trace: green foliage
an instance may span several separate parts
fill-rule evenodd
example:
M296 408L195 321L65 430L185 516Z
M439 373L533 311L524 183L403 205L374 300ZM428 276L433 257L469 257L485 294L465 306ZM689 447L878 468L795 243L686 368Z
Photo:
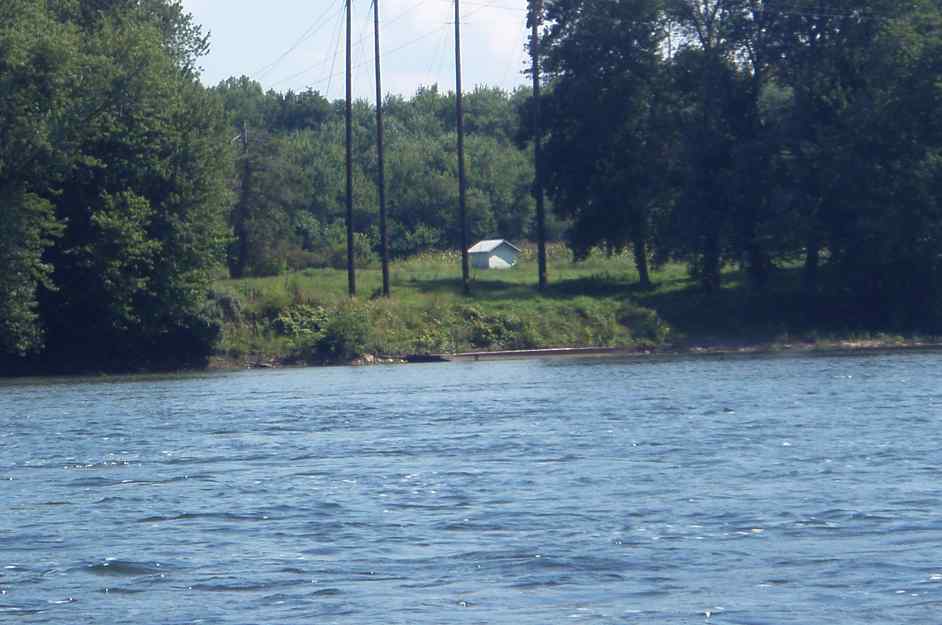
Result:
M616 316L618 323L627 328L633 338L656 345L664 342L670 337L670 326L660 319L656 311L641 306L634 302L626 301L617 311Z
M229 146L221 107L198 83L192 68L196 57L205 49L205 38L177 3L165 0L86 2L11 0L0 8L0 146L0 187L4 195L2 238L13 237L10 260L4 258L3 273L17 272L16 301L3 331L3 352L37 352L34 362L45 368L119 368L200 362L211 350L220 328L206 304L206 292L219 267L226 238L225 213L231 200L226 188ZM40 351L43 328L46 347Z
M872 328L939 328L939 249L942 245L941 170L942 129L937 120L942 72L942 7L932 0L903 3L881 0L838 4L823 13L815 0L797 0L786 13L766 2L667 0L552 0L547 3L548 26L540 45L550 84L542 103L548 188L558 213L573 221L568 240L578 257L597 246L612 252L631 247L644 289L652 287L643 271L650 252L656 262L683 260L706 294L719 294L724 264L741 266L747 287L764 298L776 272L803 258L800 302L807 318L829 324L837 315ZM528 102L520 118L529 121L534 107Z
M290 339L294 357L306 362L316 362L321 360L330 319L328 313L323 307L304 304L299 304L282 310L273 323L273 328L277 333Z
M328 321L324 330L324 336L318 343L318 351L326 360L334 362L348 362L354 358L366 352L370 328L368 309L355 303L343 307Z
M319 305L303 304L296 304L279 311L271 326L276 333L289 339L292 358L309 363L338 362L348 362L354 358L365 353L370 333L369 311L365 306L355 303L348 303L331 310Z
M496 313L485 313L475 306L469 305L461 307L458 312L466 327L469 343L475 348L523 349L536 347L541 343L530 320L512 314L500 312Z
M323 337L328 320L328 313L323 307L304 304L300 304L281 310L273 325L274 329L282 335L307 343L319 341Z
M347 298L345 271L333 269L311 269L283 278L261 278L230 281L216 290L241 294L241 322L226 323L223 345L226 355L280 354L287 359L313 363L347 361L360 353L396 355L569 346L627 346L657 343L651 339L636 340L631 329L619 323L618 312L626 308L625 291L636 277L630 257L593 254L587 261L575 263L562 245L552 245L549 254L554 282L549 292L540 295L532 287L535 264L533 252L525 249L520 266L508 271L477 274L471 300L461 295L459 255L452 253L425 253L392 266L394 297L360 301ZM359 277L361 290L366 293L380 285L379 269L361 270ZM315 333L302 350L293 339L308 322ZM683 275L675 266L661 277ZM644 321L640 303L633 319Z
M231 218L236 239L230 249L230 267L233 277L275 275L289 269L346 266L346 235L336 236L346 220L344 126L342 105L330 105L319 94L265 93L259 85L244 77L225 81L213 90L224 100L235 134L247 123L248 141L238 167L234 188L239 197ZM386 103L386 173L391 252L398 259L430 249L458 248L461 230L457 219L458 189L454 136L454 94L442 94L434 87L419 90L411 101L391 96ZM480 87L467 95L468 214L473 238L500 237L519 240L532 236L533 204L530 194L533 172L530 156L510 140L517 134L514 97L500 90ZM374 112L370 104L362 101L354 102L353 155L354 172L353 222L357 237L357 264L368 265L377 257L363 248L365 243L379 253L379 226ZM256 262L250 259L252 249L264 250L265 259ZM561 234L560 222L554 222L556 235Z
M61 233L61 226L55 221L52 206L49 202L31 194L13 195L0 191L0 292L0 355L7 354L22 356L37 352L43 348L44 332L38 310L37 292L41 287L49 291L55 289L51 281L52 266L42 260L43 253Z

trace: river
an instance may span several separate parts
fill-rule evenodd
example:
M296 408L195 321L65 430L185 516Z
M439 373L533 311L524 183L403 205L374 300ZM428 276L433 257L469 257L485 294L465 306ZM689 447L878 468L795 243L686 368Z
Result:
M321 368L170 376L0 381L0 623L270 624L711 624L776 625L929 624L942 622L942 355L933 351L847 355L531 360L354 368Z

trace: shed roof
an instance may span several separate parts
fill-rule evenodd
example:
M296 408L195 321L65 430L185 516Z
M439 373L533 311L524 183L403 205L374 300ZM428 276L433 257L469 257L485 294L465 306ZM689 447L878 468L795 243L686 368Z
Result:
M468 251L470 253L488 253L493 251L503 244L505 244L520 253L520 249L504 239L493 239L491 240L482 240L471 247Z

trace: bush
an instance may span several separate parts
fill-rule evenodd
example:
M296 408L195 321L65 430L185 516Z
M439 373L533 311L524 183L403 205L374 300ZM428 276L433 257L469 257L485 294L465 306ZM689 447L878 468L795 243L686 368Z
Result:
M213 289L209 291L207 299L210 306L214 306L217 310L218 317L227 323L239 324L242 319L242 309L241 300L238 295L228 290Z
M291 350L293 357L306 362L316 362L318 358L329 321L328 313L322 306L302 305L290 306L283 310L273 322L272 326L275 332L289 339L291 344Z
M617 312L617 319L619 323L627 328L633 338L658 343L666 339L670 334L670 327L658 317L657 313L653 310L639 306L631 302L624 302Z
M365 309L354 306L349 306L339 311L327 322L323 336L318 343L318 353L328 361L337 362L344 362L349 361L365 353L370 328L369 317Z
M327 266L322 256L313 252L297 248L293 248L287 252L286 261L288 269L292 271L299 271L311 268L321 268Z
M390 254L396 258L404 258L413 256L423 252L439 248L442 244L441 232L433 227L420 223L412 228L406 228L394 220L390 220Z
M467 326L469 343L476 348L526 349L534 347L540 343L536 332L529 320L508 313L487 314L474 306L466 306L461 309L461 314Z

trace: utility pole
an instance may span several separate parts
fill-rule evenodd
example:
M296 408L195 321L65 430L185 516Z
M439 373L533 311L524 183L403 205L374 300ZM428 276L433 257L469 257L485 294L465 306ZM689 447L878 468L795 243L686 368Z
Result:
M538 261L538 287L540 291L545 291L547 287L547 280L544 195L542 147L542 118L540 92L539 32L543 21L543 0L531 0L531 13L530 17L532 31L530 49L532 60L533 98L534 167L535 171L534 193L536 201L537 217Z
M242 177L240 191L240 197L237 210L235 227L237 239L237 254L233 274L234 278L243 278L246 266L248 262L248 231L247 227L249 190L251 182L251 167L248 155L248 126L247 121L243 120L241 126L240 134L232 141L239 140L241 144L242 158Z
M381 76L380 49L379 16L378 0L373 0L374 16L375 69L376 75L376 108L377 130L378 172L378 190L382 264L382 277L383 281L382 290L383 296L389 297L390 293L389 274L389 256L386 211L384 153L384 133Z
M460 17L459 0L454 0L455 16L455 46L456 68L456 105L457 127L458 166L459 188L459 216L461 223L461 243L463 294L470 294L468 246L468 225L466 211L466 188L464 150L464 132L461 75L460 30Z
M346 0L346 214L348 291L351 297L356 296L356 283L354 259L353 204L352 194L353 190L352 179L352 43L351 39L352 21L352 0Z

